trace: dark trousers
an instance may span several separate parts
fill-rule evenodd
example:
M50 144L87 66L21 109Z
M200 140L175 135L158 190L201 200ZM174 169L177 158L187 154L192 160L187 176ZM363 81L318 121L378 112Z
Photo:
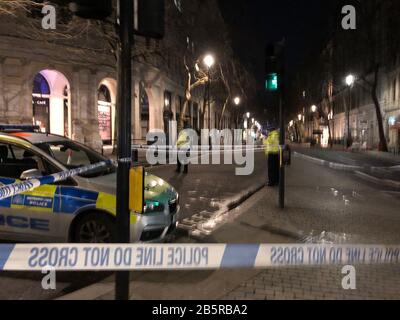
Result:
M179 157L179 153L182 153L186 155L186 157L189 157L190 155L190 150L182 151L182 150L178 152L177 167L177 171L180 172L183 165L184 169L183 173L188 173L188 171L189 163L181 163Z
M188 164L185 164L187 165L181 163L179 160L179 159L178 157L177 167L177 171L180 172L181 170L182 165L184 168L184 173L188 173Z
M278 185L279 183L279 154L278 154L270 153L272 154L268 154L268 184L271 185Z

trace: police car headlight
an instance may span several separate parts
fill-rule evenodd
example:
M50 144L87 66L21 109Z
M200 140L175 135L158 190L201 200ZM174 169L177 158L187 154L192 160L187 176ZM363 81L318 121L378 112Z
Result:
M155 202L150 201L146 201L144 208L144 213L145 213L164 212L165 208L165 207L162 203L154 201Z
M159 186L163 186L165 182L163 180L159 179L160 180L153 180L149 183L148 183L145 188L148 192L149 191Z

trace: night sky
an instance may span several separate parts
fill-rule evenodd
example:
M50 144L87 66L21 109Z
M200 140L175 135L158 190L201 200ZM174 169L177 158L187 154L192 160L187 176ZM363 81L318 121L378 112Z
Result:
M223 15L230 28L235 52L241 59L253 72L262 85L264 80L264 56L266 44L272 41L278 41L285 37L287 45L287 74L293 73L307 55L319 49L327 35L328 26L332 20L334 12L332 8L335 0L238 0L219 0Z

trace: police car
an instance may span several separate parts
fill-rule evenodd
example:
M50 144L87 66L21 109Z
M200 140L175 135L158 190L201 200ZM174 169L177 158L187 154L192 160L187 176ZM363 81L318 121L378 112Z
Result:
M33 190L0 201L0 238L4 240L37 242L111 243L116 241L116 167L108 161L109 165L55 184L41 186ZM61 136L39 133L31 126L0 126L0 187L17 182L102 162L108 159L84 145ZM141 214L131 213L131 242L160 242L175 229L178 220L179 204L179 196L175 189L159 177L146 173L145 182L145 211Z

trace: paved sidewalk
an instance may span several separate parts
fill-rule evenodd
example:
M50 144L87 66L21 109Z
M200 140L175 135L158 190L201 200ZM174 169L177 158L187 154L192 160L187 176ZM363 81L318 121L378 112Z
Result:
M357 166L361 166L366 168L371 167L384 167L388 168L400 165L400 156L395 156L390 154L375 152L350 151L346 151L327 149L315 147L313 148L307 148L295 145L292 145L292 148L296 151L300 152L309 156L332 162L348 165Z
M392 154L372 151L353 151L355 152L316 148L309 148L293 145L293 150L295 150L295 155L298 155L304 158L308 158L316 163L339 170L351 172L358 172L359 176L371 182L398 189L400 188L400 156L396 156Z
M238 287L222 298L225 300L339 300L349 300L353 299L362 300L368 299L369 300L398 300L400 297L400 266L392 265L387 266L360 266L356 267L356 290L344 290L341 285L343 277L340 267L308 268L292 268L272 269L261 272Z
M294 242L299 241L308 243L379 244L400 244L400 218L398 211L400 199L386 195L369 186L363 181L358 182L350 173L338 172L297 158L288 173L287 209L279 212L273 204L277 196L265 189L255 196L253 204L243 212L234 224L253 228L253 234L258 235L263 231L278 235L284 235ZM263 271L246 281L221 299L248 299L252 300L275 299L329 299L400 299L400 265L361 265L356 267L357 290L343 290L341 284L343 277L340 267L294 267L274 268ZM226 232L233 227L226 225Z
M282 211L276 209L277 201L277 195L267 189L261 190L262 201L255 201L249 212L241 213L247 218L245 223L262 230L273 230L279 232L284 230L285 234L305 242L316 243L346 243L369 244L400 244L400 217L398 208L400 207L400 194L392 193L359 178L353 173L339 171L321 166L300 158L295 158L292 166L287 171L286 202L286 209Z

